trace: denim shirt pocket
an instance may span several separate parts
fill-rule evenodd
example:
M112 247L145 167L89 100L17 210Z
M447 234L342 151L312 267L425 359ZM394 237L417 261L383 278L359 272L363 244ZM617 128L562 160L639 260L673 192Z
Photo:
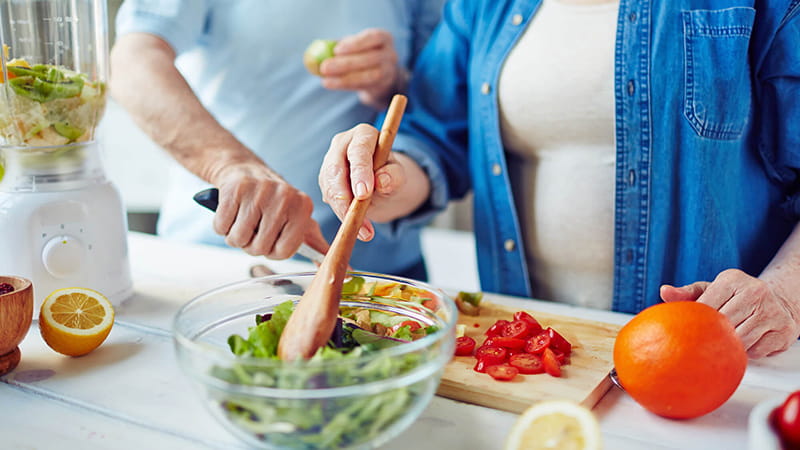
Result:
M694 10L682 12L684 41L684 116L698 135L707 138L723 140L734 140L740 138L749 118L751 103L750 65L748 59L748 49L756 10L748 7L735 7L721 10Z

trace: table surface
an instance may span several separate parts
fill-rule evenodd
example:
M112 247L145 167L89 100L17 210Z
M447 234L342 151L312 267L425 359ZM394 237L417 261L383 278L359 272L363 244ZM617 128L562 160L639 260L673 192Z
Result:
M117 320L106 342L91 354L75 359L52 352L41 339L36 320L21 345L22 361L14 371L0 378L0 449L160 449L245 448L211 417L176 364L170 329L173 315L182 304L206 290L247 278L250 265L265 262L277 272L306 271L311 266L298 261L268 261L233 250L171 242L138 233L128 235L135 295L117 308ZM741 449L748 448L748 414L760 402L781 397L800 387L800 344L795 344L789 351L774 357L751 362L741 385L729 401L711 414L689 421L672 421L647 413L620 390L613 387L593 409L601 424L606 449ZM499 449L518 415L436 397L419 419L384 449ZM444 231L427 231L426 254L431 256L431 282L448 291L477 289L473 257L452 258L470 250L471 243L469 235ZM621 325L629 319L628 315L545 302L486 294L494 302Z

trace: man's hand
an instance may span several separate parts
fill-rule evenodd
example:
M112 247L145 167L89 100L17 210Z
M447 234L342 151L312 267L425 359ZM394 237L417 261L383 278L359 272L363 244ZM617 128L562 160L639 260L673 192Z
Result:
M263 255L272 259L285 259L295 254L303 241L322 253L327 252L329 245L322 235L319 225L312 219L313 203L309 196L295 188L278 176L261 167L257 170L243 170L236 168L226 170L217 183L219 191L219 205L213 221L214 229L217 233L226 236L225 240L228 245L239 248L252 255Z
M334 56L323 61L320 67L323 86L328 89L357 91L361 102L377 109L386 108L392 95L405 89L408 73L398 65L398 57L394 47L392 35L388 31L372 28L341 39L334 49Z
M665 301L698 301L709 305L726 315L734 326L750 357L759 358L784 351L790 347L800 335L800 304L784 295L779 286L774 285L736 269L729 269L720 273L713 282L700 281L681 287L663 285L660 290L661 298Z

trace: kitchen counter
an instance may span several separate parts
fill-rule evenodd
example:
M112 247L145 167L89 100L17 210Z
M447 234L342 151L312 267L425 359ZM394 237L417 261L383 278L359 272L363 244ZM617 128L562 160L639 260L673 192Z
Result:
M169 242L145 234L130 233L129 241L135 296L117 307L116 323L105 343L91 354L78 358L65 357L50 350L40 337L36 320L21 345L22 361L14 371L0 378L0 449L162 449L245 448L212 418L176 364L170 331L172 317L179 307L196 295L220 285L245 279L252 264L265 262L277 272L307 271L312 266L296 261L267 261L234 250ZM751 363L741 385L732 398L715 412L692 421L672 421L649 414L616 387L607 393L594 409L600 421L606 449L672 448L689 449L747 449L747 417L754 405L768 398L782 397L800 387L800 344L795 344L787 353ZM518 415L436 397L420 417L408 430L383 448L394 449L499 449ZM469 237L446 231L432 231L426 236L432 282L447 291L477 289L473 256L464 268L464 260L451 252L469 252ZM629 319L628 315L488 294L492 302L621 325Z

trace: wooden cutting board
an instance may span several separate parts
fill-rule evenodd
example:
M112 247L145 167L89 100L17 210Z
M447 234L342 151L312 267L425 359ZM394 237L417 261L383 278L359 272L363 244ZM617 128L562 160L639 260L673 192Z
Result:
M552 327L572 343L572 353L567 364L562 367L562 377L558 378L546 374L526 375L520 374L513 380L505 382L494 380L490 375L473 371L476 360L473 356L455 357L446 367L437 394L444 397L511 412L520 413L537 401L553 399L565 399L574 401L590 408L594 406L613 384L607 375L613 367L613 344L621 326L528 310L527 312L537 319L543 327ZM498 319L512 320L513 313L520 310L490 303L483 300L479 316L460 315L459 323L466 326L466 335L475 339L479 347L485 338L484 332Z

